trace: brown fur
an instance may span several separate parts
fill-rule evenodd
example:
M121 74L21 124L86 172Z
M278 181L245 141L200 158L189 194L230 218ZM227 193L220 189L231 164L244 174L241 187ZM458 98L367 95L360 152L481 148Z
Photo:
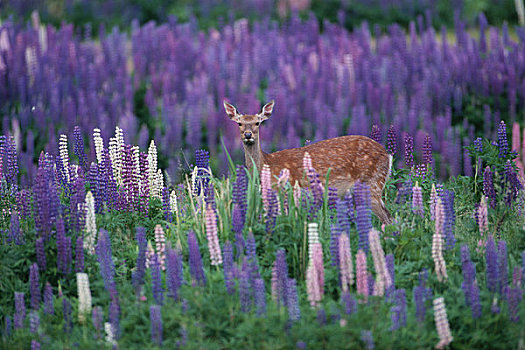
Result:
M308 187L308 182L304 174L303 159L306 152L310 153L313 167L321 176L324 185L327 172L331 168L327 185L337 188L339 196L343 196L358 181L366 183L370 188L372 207L372 211L380 218L383 223L388 224L392 222L392 216L385 207L381 196L390 172L391 160L390 156L382 145L367 137L358 135L348 135L325 140L302 147L283 150L268 154L261 151L258 133L259 124L270 114L266 113L269 104L265 105L259 115L239 115L234 108L233 113L227 107L234 107L225 103L225 107L231 119L240 124L241 137L244 146L246 166L251 169L253 162L260 172L264 163L271 167L273 181L276 181L275 177L279 175L282 169L287 168L290 172L290 181L292 185L297 181L302 187ZM246 138L246 132L252 133L248 143ZM270 113L273 106L273 101L270 107Z

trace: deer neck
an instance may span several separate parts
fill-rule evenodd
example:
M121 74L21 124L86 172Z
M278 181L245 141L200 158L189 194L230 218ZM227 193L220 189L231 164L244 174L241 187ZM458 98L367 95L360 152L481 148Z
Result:
M259 140L252 145L243 144L244 149L245 153L245 163L248 169L251 169L254 162L259 172L260 172L263 166L264 162L264 154L261 150Z

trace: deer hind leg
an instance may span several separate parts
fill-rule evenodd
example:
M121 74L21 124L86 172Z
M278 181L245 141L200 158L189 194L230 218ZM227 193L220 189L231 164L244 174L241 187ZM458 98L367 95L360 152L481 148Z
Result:
M381 196L372 196L371 201L371 205L373 213L374 212L375 216L376 214L383 224L387 225L392 223L393 219L392 215L390 213L386 208L382 200Z

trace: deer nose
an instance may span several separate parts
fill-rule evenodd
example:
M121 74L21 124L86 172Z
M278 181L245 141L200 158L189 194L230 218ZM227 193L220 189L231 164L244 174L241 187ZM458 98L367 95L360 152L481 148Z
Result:
M248 139L252 138L252 133L250 132L245 132L244 135L246 139Z

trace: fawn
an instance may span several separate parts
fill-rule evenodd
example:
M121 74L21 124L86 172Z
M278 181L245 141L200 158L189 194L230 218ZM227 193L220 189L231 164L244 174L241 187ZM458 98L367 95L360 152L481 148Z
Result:
M325 177L329 168L331 168L328 181L328 186L336 188L339 196L343 196L358 181L366 183L370 188L372 210L384 224L391 224L392 216L385 207L382 198L382 193L391 170L392 158L381 144L367 137L358 135L350 135L333 138L317 142L306 146L284 150L268 154L263 152L260 147L259 130L260 124L271 116L274 105L274 101L265 104L259 114L247 115L240 114L234 106L224 101L224 108L230 119L238 123L245 154L245 164L250 169L254 163L260 173L264 164L269 164L273 178L279 175L282 169L287 168L290 173L290 183L294 184L296 180L301 186L308 187L308 182L304 175L303 158L307 151L311 156L313 168L318 172L320 176Z

